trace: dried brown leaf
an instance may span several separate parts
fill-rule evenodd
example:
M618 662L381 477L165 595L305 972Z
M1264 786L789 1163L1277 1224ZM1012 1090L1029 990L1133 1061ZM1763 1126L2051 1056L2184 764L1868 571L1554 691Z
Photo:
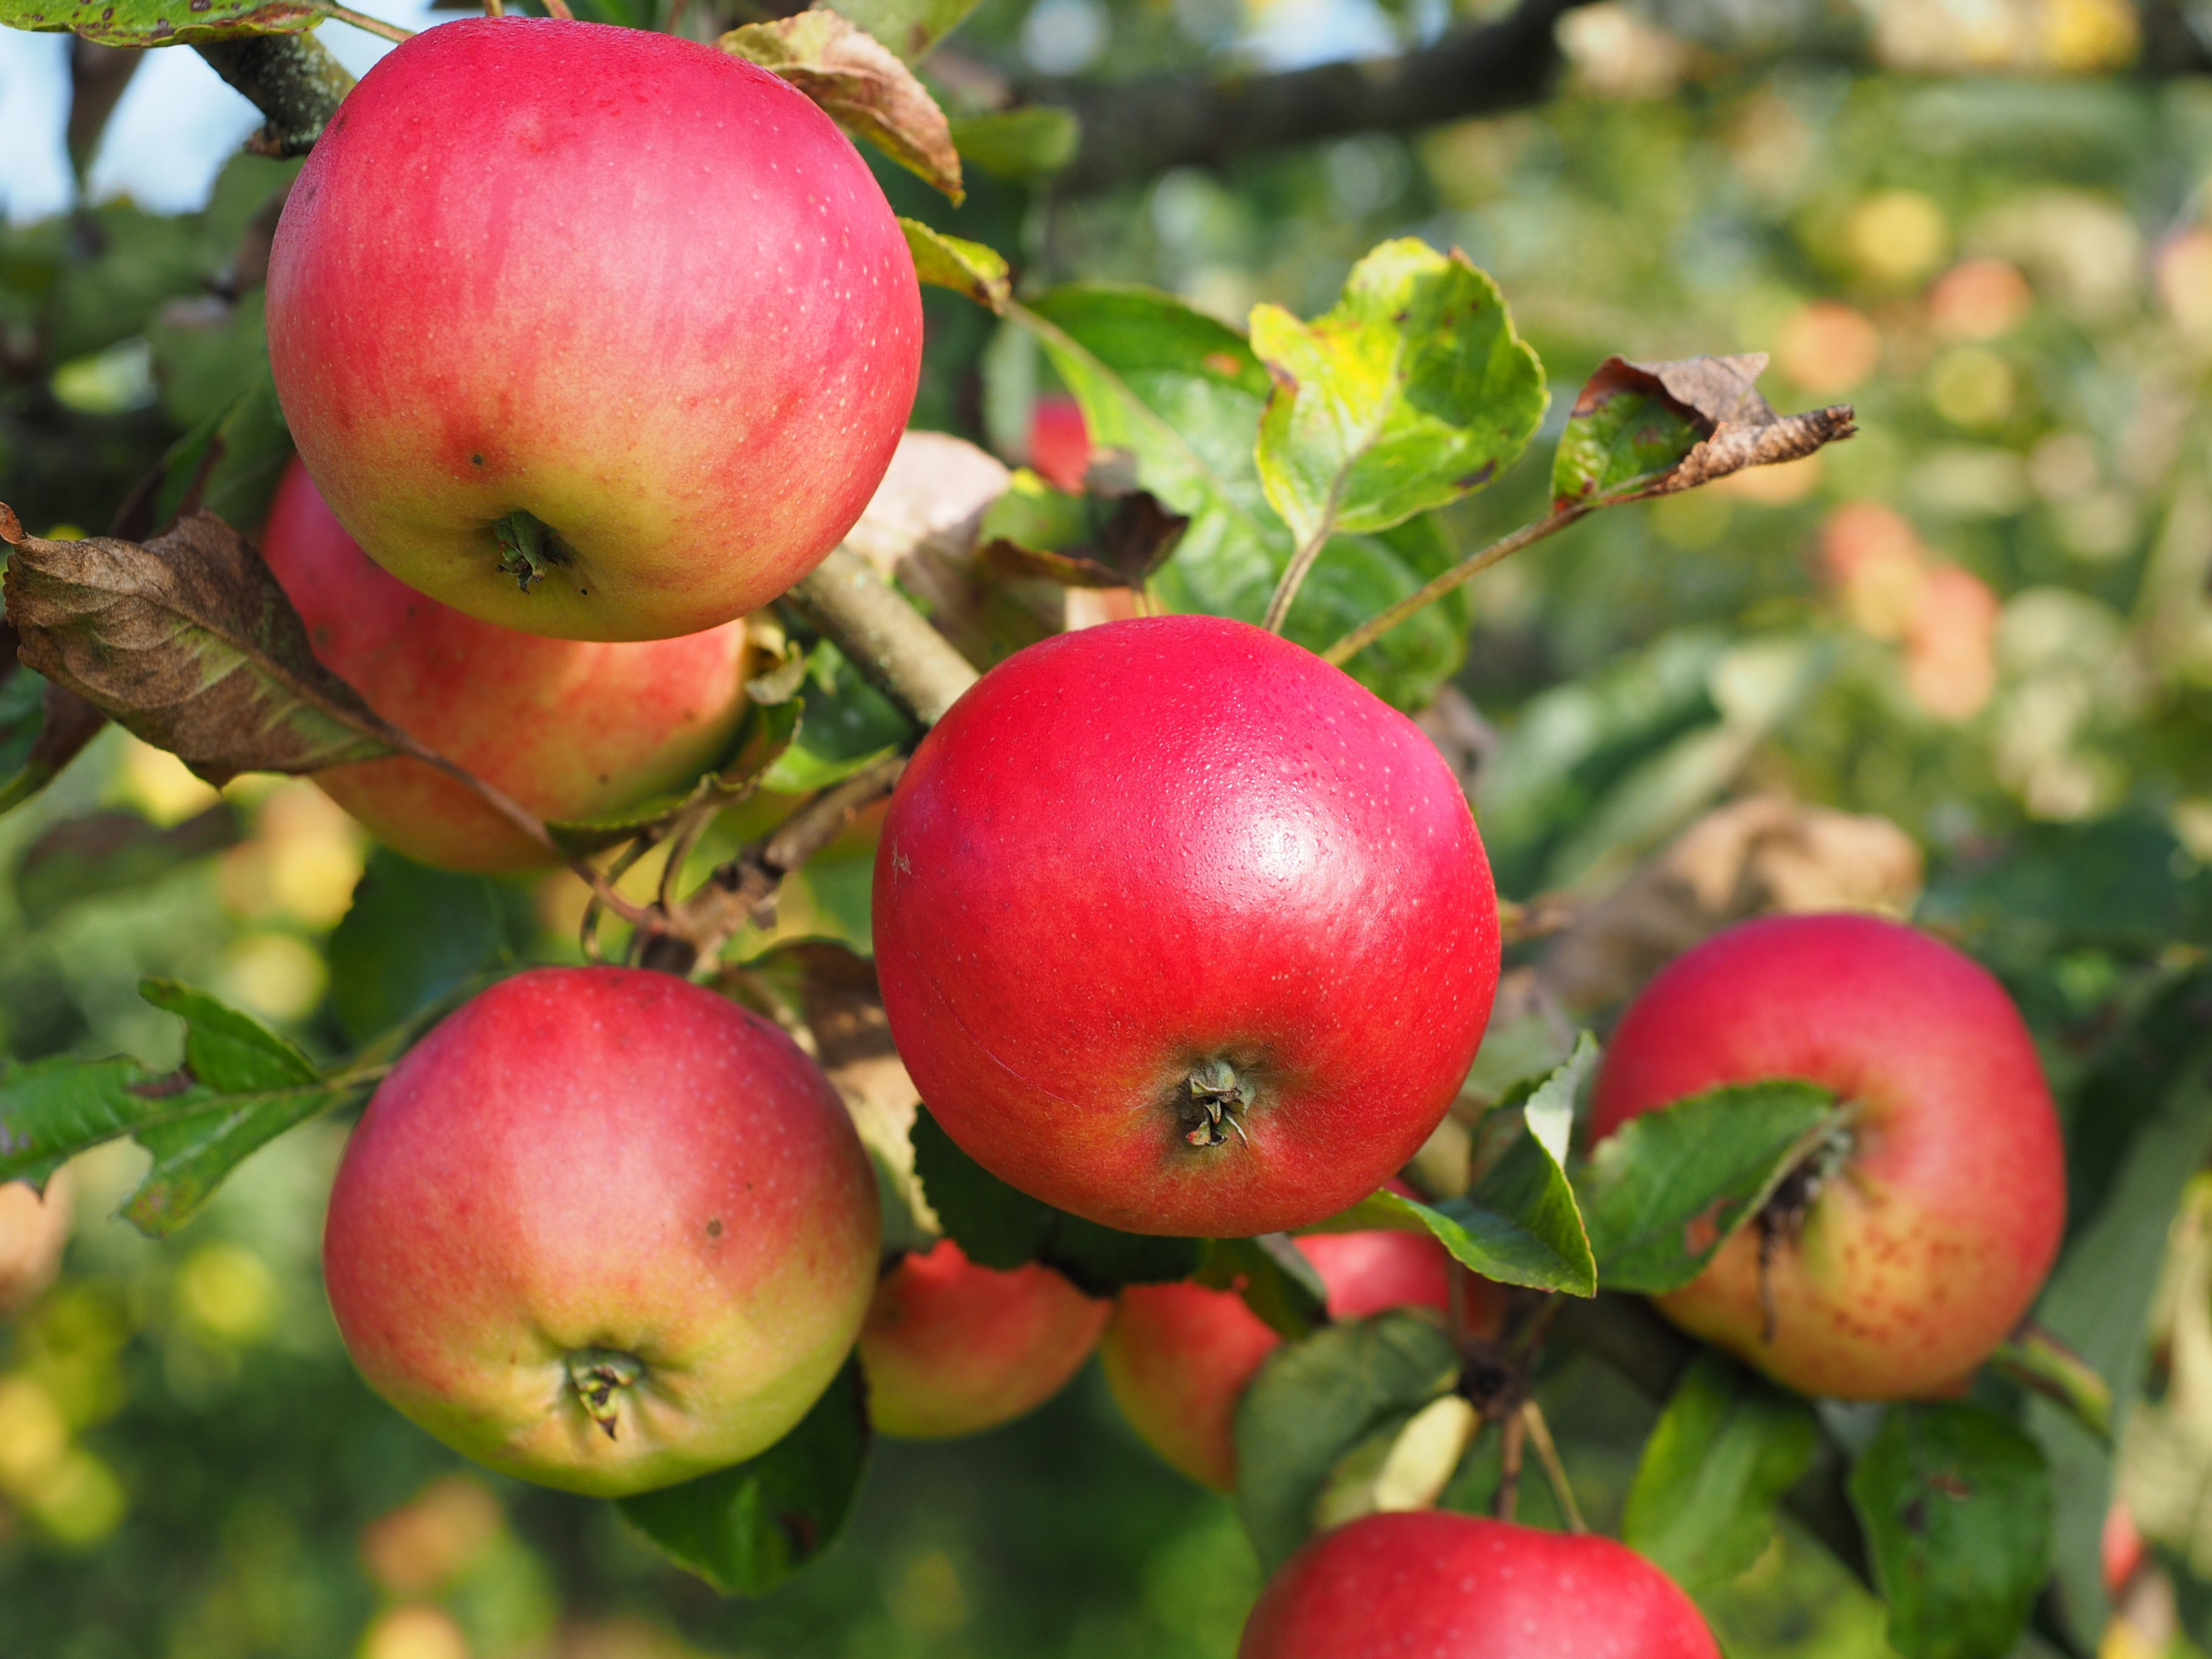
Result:
M1657 493L1674 493L1704 485L1745 469L1802 459L1830 443L1850 437L1856 432L1853 408L1846 404L1776 417L1763 424L1724 423L1691 452L1663 483Z
M315 661L301 620L255 550L220 519L202 511L182 520L169 533L145 544L106 538L56 542L26 535L13 512L0 505L0 537L12 546L4 580L8 620L21 636L22 662L147 741L178 755L199 775L218 786L244 770L302 773L420 747L380 720L356 693Z
M909 68L880 42L829 9L812 9L770 21L747 24L720 37L719 48L774 72L808 96L848 129L868 140L957 204L964 198L960 161L945 113Z
M1042 578L1065 586L1093 589L1139 588L1170 556L1189 524L1188 517L1172 514L1148 492L1133 491L1121 496L1097 526L1095 539L1088 546L1057 550L1032 547L1006 537L995 538L977 550L978 564L988 574L1002 579Z

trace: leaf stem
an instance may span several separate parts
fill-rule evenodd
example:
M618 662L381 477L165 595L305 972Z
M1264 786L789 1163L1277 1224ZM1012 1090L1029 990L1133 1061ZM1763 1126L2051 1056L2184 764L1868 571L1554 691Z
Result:
M1518 1488L1523 1460L1523 1449L1528 1425L1525 1414L1516 1411L1504 1419L1502 1426L1501 1468L1500 1481L1492 1499L1492 1518L1510 1523L1514 1520L1517 1507Z
M413 38L416 32L358 11L330 0L322 0L318 9L324 15L395 43L403 43Z
M1570 1533L1583 1535L1589 1529L1577 1505L1560 1457L1541 1409L1533 1398L1523 1402L1519 1415L1530 1443L1534 1446Z
M1333 532L1336 514L1337 498L1342 486L1341 476L1332 488L1328 504L1317 527L1294 554L1269 601L1261 625L1272 633L1280 634L1298 591Z
M1324 660L1337 665L1475 575L1508 556L1576 523L1599 507L1613 503L1608 500L1578 503L1516 530L1469 556L1333 644L1322 654Z

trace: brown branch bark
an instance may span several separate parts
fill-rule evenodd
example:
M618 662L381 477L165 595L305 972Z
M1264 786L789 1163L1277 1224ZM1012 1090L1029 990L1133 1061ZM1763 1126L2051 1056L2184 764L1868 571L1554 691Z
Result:
M905 599L848 548L839 547L787 596L815 624L827 633L864 675L927 726L933 726L959 696L980 677L977 671Z
M265 125L248 141L247 148L256 153L280 157L303 155L309 151L356 80L311 33L299 33L257 35L200 44L195 48L227 82L253 103L266 118Z
M1144 179L1182 165L1217 165L1249 152L1368 131L1404 131L1540 102L1551 93L1561 61L1553 27L1561 15L1588 0L1525 0L1504 18L1449 33L1431 46L1390 58L1329 64L1285 73L1230 77L1204 74L1176 75L1117 85L1060 85L1038 95L1073 109L1083 126L1076 157L1054 182L1062 191L1086 194Z

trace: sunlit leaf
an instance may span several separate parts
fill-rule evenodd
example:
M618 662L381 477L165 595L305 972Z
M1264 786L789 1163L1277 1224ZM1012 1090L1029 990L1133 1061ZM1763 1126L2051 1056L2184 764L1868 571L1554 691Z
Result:
M1003 314L1012 295L1011 274L1006 258L984 244L948 235L915 220L902 216L899 221L915 263L918 281L960 292L996 314Z

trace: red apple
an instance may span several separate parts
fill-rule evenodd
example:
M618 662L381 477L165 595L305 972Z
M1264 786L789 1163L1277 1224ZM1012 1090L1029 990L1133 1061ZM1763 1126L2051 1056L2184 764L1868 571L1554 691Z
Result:
M988 672L924 739L895 793L875 867L873 929L886 1010L899 1052L936 1119L969 1154L1022 1191L1092 1220L1135 1233L1230 1237L1289 1230L1322 1219L1371 1192L1421 1146L1458 1090L1480 1040L1498 975L1495 891L1470 811L1454 776L1421 730L1340 672L1287 641L1235 620L1185 615L1106 623L1030 646Z
M1101 1348L1102 1365L1117 1403L1138 1433L1170 1465L1195 1480L1227 1492L1235 1486L1234 1414L1242 1394L1280 1339L1235 1292L1185 1282L1127 1287L1120 1293ZM1399 1306L1427 1307L1449 1316L1454 1273L1462 1283L1462 1319L1471 1332L1494 1334L1504 1310L1501 1287L1457 1268L1442 1245L1425 1235L1389 1231L1304 1237L1297 1241L1322 1280L1331 1317L1352 1320Z
M694 780L725 748L744 711L744 626L740 623L665 641L607 643L552 640L480 622L417 593L362 555L295 461L280 485L264 532L264 556L303 617L318 659L360 692L378 713L547 819L586 819L611 813ZM393 757L321 771L314 781L382 841L417 860L453 869L495 872L546 866L552 858L465 786L418 761Z
M1078 401L1065 394L1053 394L1038 398L1032 408L1029 439L1029 465L1054 488L1073 494L1083 493L1092 449L1085 421Z
M1593 1096L1592 1133L1601 1139L1634 1115L1723 1084L1791 1077L1826 1085L1857 1113L1841 1138L1807 1161L1763 1218L1729 1240L1697 1281L1657 1303L1674 1322L1806 1394L1873 1401L1953 1393L2028 1310L2055 1258L2065 1222L2065 1177L2060 1128L2031 1036L1997 981L1961 954L1905 926L1862 915L1823 915L1756 920L1720 933L1673 962L1632 1004L1615 1032Z
M775 1025L681 978L641 969L539 969L498 983L438 1025L380 1086L349 1139L331 1194L323 1250L326 1288L346 1346L371 1386L424 1430L494 1469L569 1491L612 1497L668 1485L744 1460L774 1443L799 1421L845 1361L874 1291L880 1224L874 1177L850 1120L826 1079Z
M1658 1568L1613 1539L1552 1533L1444 1510L1371 1515L1310 1540L1272 1579L1246 1625L1237 1659L1720 1659L1720 1650L1694 1605Z
M770 601L809 572L856 520L890 460L916 388L922 337L919 292L902 234L867 167L826 114L781 78L724 52L666 34L580 22L510 18L461 20L424 31L384 58L343 101L294 186L274 240L266 321L276 387L299 451L341 520L374 559L416 589L479 619L550 636L605 640L664 639L712 628ZM548 530L533 572L500 537L530 538Z
M925 1253L907 1255L881 1279L860 1337L860 1353L867 1379L870 1414L878 1431L895 1437L938 1440L975 1433L1006 1423L1043 1403L1067 1382L1097 1345L1112 1304L1085 1296L1058 1273L1035 1263L1006 1273L976 1266L948 1238Z

